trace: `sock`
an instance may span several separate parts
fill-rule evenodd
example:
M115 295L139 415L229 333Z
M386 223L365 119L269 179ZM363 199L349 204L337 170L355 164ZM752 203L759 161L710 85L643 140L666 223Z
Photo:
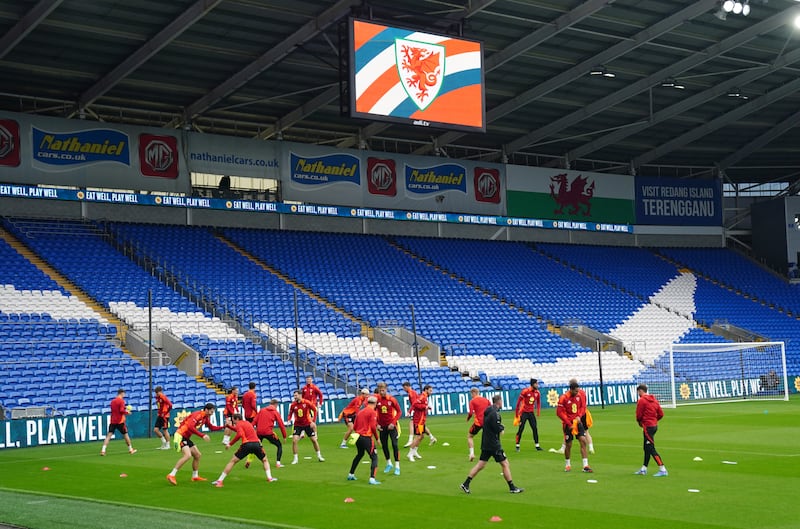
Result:
M174 467L170 473L171 476L176 476L178 471L178 469Z
M469 450L469 455L470 457L474 457L474 448Z
M666 467L664 465L660 465L659 468L660 471L666 471Z
M230 435L224 435L222 440L223 444L229 444L230 440Z
M510 490L514 490L516 487L513 482L513 480L510 480L507 482Z
M589 450L593 452L594 451L593 444L592 442L590 445L589 443Z
M583 457L582 462L583 467L589 467L588 458L584 458Z
M467 477L464 482L464 485L469 486L471 482L472 478L468 476Z
M395 462L395 468L400 469L400 464L399 460Z
M569 459L565 459L565 467L567 467L571 466L571 460Z
M192 477L194 478L198 477L200 471L194 470L192 472Z
M316 454L318 458L322 457L321 452L322 451L317 451Z
M227 475L225 472L223 472L220 474L220 478L219 476L218 481L224 481L224 480Z
M647 467L643 465L640 470L641 471L647 472L645 471L647 471Z
M266 475L268 480L272 480L273 478L272 479L271 469L267 469L266 471Z

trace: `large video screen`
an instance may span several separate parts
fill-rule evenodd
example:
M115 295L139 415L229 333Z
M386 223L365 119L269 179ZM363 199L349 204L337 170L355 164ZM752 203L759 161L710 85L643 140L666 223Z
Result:
M371 21L350 19L350 113L354 117L405 123L415 125L471 131L485 131L484 77L483 72L483 50L480 42L388 26Z

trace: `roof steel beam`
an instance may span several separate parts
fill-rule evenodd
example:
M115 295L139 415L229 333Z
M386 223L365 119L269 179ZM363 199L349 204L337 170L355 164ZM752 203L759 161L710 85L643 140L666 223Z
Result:
M800 89L800 79L795 80L784 84L762 96L738 107L701 126L691 130L633 159L632 163L633 167L639 167L661 157L666 154L701 138L706 135L742 118L783 98L793 94Z
M800 111L798 111L769 130L746 144L745 146L739 148L733 153L724 159L718 164L721 170L727 169L781 136L791 129L800 125Z
M222 2L222 0L199 0L183 12L174 20L160 31L151 39L79 96L77 104L79 109L85 108L100 97L175 39L197 21Z
M576 124L585 119L632 97L669 77L674 77L725 52L735 48L762 34L773 30L787 23L789 13L797 11L797 7L784 11L746 28L738 33L668 66L661 70L595 102L581 109L550 123L511 142L505 146L505 152L512 153L561 131L568 127ZM716 4L716 2L704 2L707 3ZM706 6L706 12L710 7Z
M606 63L635 49L649 41L702 14L707 12L717 4L717 0L701 0L641 31L629 39L624 40L596 55L541 83L488 111L486 117L488 124L542 97L581 76L597 65ZM456 140L466 134L459 132L448 132L437 138L437 144L443 146ZM506 149L507 154L519 149L510 150Z
M266 140L275 134L285 129L290 127L323 106L328 104L339 96L339 86L334 86L327 89L302 105L296 108L281 118L273 125L265 129L257 135L257 138Z
M578 147L566 153L565 158L569 160L575 160L613 144L664 121L680 115L711 100L728 93L731 88L744 86L756 80L766 76L781 68L789 65L800 60L800 48L780 57L773 65L753 69L721 82L706 90L690 97L653 114L647 121L619 129L609 134L605 134L594 140Z
M0 60L4 57L35 28L54 10L64 1L62 0L40 0L37 4L26 13L0 40Z
M320 33L343 16L349 13L351 8L361 4L361 0L339 0L337 3L309 22L278 45L271 48L257 59L186 108L183 118L188 121L212 107L217 102L240 88L252 79L275 64L298 47Z

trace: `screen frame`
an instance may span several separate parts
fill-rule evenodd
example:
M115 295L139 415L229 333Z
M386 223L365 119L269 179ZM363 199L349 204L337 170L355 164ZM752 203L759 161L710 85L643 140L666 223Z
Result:
M349 114L351 118L367 119L371 121L404 124L418 127L469 132L486 132L486 101L485 66L483 42L473 39L433 32L424 29L387 23L377 20L373 20L356 17L348 17L348 40L347 44L349 56L348 72ZM377 113L365 112L356 110L356 95L355 40L355 28L356 22L360 22L382 26L391 29L412 31L438 37L463 41L476 44L479 48L480 62L480 84L481 126L476 126L453 122L432 120L416 117L407 118Z

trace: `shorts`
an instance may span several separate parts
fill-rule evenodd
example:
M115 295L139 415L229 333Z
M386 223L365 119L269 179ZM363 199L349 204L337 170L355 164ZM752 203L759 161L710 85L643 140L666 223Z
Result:
M577 424L577 434L572 434L572 425L563 425L564 442L569 442L576 438L585 436L585 429L580 419Z
M125 423L110 423L108 431L108 435L113 435L114 431L119 431L123 435L127 435L128 431Z
M422 422L418 423L413 423L413 430L415 435L423 435L425 432L426 426L425 422Z
M482 450L479 459L485 462L489 460L489 459L493 457L497 463L501 463L507 459L507 457L502 449L497 451L488 451Z
M169 418L159 417L158 417L155 422L155 426L154 427L158 429L165 428L165 429L169 427Z
M470 427L469 431L469 435L474 436L478 434L482 430L483 426L474 424Z
M255 455L259 460L263 461L266 455L261 444L257 442L249 442L241 445L235 454L235 457L240 460L246 457L251 454Z
M185 447L191 448L195 446L193 442L189 439L188 438L186 439L182 439L180 445L181 449Z
M258 436L261 441L267 440L271 442L280 442L276 433L272 432L274 433L263 435L259 434Z
M299 437L304 432L306 436L310 438L315 436L315 433L313 429L310 425L305 426L294 426L293 431L293 435Z
M345 424L349 425L353 424L356 417L356 414L349 414L343 416Z

